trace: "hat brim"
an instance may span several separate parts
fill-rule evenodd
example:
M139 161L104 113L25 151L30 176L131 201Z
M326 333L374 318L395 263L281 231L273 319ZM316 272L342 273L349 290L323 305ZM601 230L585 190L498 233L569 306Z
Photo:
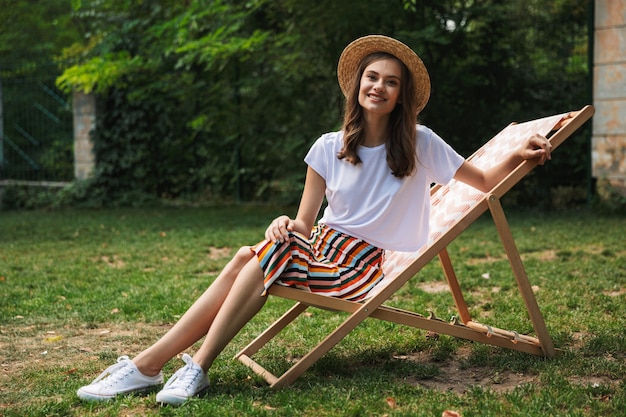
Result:
M412 75L414 84L414 95L416 99L417 114L425 107L430 95L430 78L426 68L422 61L419 57L413 50L403 43L395 39L381 35L369 35L357 39L345 47L339 59L337 74L339 84L344 96L347 96L358 70L361 61L370 54L378 52L385 52L394 56L404 63Z

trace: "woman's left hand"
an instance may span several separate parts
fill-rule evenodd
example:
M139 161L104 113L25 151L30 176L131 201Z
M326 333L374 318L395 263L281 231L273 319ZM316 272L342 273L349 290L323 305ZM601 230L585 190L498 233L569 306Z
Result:
M534 159L538 159L537 163L542 166L546 161L551 159L551 150L552 146L548 140L544 136L536 134L529 138L525 144L520 151L520 156L525 160Z

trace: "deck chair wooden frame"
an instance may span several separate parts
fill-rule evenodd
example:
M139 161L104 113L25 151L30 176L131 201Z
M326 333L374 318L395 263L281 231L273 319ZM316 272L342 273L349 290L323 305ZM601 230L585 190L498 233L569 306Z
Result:
M458 187L469 187L454 180L446 186L433 188L431 195L430 239L428 243L415 254L400 254L394 259L394 253L390 254L390 272L386 268L388 262L387 255L385 261L385 283L378 284L374 295L364 301L354 302L311 293L303 290L276 285L270 288L269 295L295 300L296 304L235 356L268 382L272 388L279 388L290 384L364 320L371 317L482 343L498 346L532 354L553 357L556 351L539 308L500 202L501 197L536 166L536 161L523 161L503 180L489 192L483 193L473 189L468 201L454 202L454 194L468 191ZM474 321L470 314L446 248L464 230L486 211L490 212L507 256L536 336L525 335ZM256 353L309 307L350 313L345 320L305 355L280 376L276 376L251 358ZM459 314L449 322L439 319L432 314L428 316L383 305L388 299L437 255ZM594 114L593 106L585 106L581 110L518 124L509 125L468 159L480 166L481 157L495 149L506 152L516 146L507 142L513 137L522 140L534 133L539 133L549 138L553 151ZM491 159L498 159L497 150L492 152Z

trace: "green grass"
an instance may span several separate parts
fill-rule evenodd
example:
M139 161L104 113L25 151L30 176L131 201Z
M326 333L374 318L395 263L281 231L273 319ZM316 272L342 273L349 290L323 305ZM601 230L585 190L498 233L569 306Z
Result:
M156 406L153 395L128 397L104 404L83 403L74 395L77 388L91 381L120 355L135 355L165 332L214 278L236 248L259 241L268 222L280 213L293 214L293 209L270 207L228 207L220 208L181 208L0 212L0 415L7 416L188 416L439 416L446 408L468 416L621 416L626 408L626 218L588 212L514 213L508 219L551 335L562 354L552 360L479 344L375 320L367 320L288 388L275 391L232 357L290 305L287 301L271 298L258 316L244 328L211 369L212 392L177 408ZM483 216L448 249L474 318L525 333L533 332L491 220ZM260 362L278 372L287 368L290 358L301 355L343 318L342 314L313 310L257 356ZM431 309L444 319L456 313L449 293L426 290L444 279L437 262L432 262L392 298L390 304L424 313ZM183 363L175 359L166 365L166 377Z

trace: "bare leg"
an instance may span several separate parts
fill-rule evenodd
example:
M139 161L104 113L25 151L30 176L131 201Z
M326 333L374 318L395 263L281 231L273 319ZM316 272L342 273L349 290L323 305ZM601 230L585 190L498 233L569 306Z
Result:
M158 374L167 361L193 344L206 335L229 293L234 283L244 267L252 258L256 259L249 247L242 247L224 268L218 277L164 336L151 346L136 356L133 361L140 371L146 375L150 376ZM262 293L260 288L257 294ZM262 275L260 280L262 284Z
M260 296L263 290L263 272L255 258L246 264L233 284L232 288L218 312L199 350L195 353L193 360L202 367L205 372L210 368L214 360L234 337L258 312L266 302L267 297Z

